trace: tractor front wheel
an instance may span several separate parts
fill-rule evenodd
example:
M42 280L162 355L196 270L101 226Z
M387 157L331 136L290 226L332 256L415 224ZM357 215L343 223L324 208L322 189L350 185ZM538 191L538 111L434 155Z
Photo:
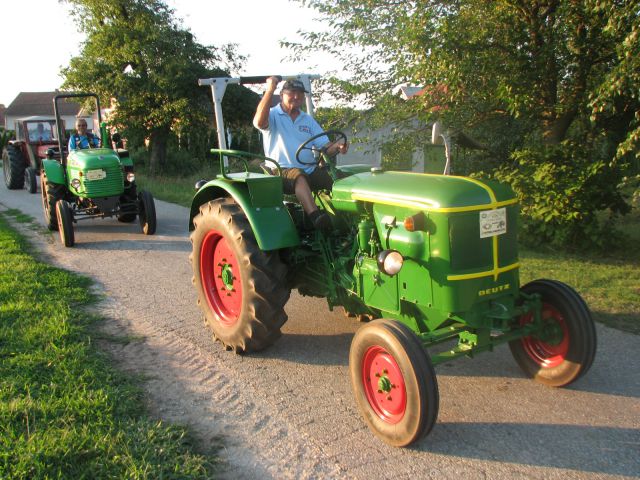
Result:
M34 194L37 192L37 187L36 170L31 167L26 167L24 173L24 187L29 193Z
M193 280L198 296L198 304L204 313L205 321L212 330L214 339L218 340L228 349L239 353L262 350L272 344L281 334L280 329L287 319L284 307L290 296L290 290L285 284L286 269L277 252L262 251L257 244L256 238L242 209L232 199L217 199L201 205L199 214L194 218L195 229L191 235L192 253L190 257L194 275Z
M139 212L139 221L142 231L146 235L153 235L156 230L156 213L154 200L152 195L150 192L143 190L138 194Z
M45 222L49 230L54 231L58 230L58 225L56 213L56 205L58 201L64 198L65 188L63 185L57 184L47 181L46 176L42 172L41 179L41 195Z
M73 247L75 242L74 236L73 221L73 213L70 204L64 200L59 200L56 204L56 213L59 233L61 241L65 247Z
M595 357L597 340L595 326L588 307L580 295L567 285L561 282L552 280L536 280L525 285L522 289L523 293L540 295L542 303L541 319L543 324L537 331L529 336L511 341L509 345L514 358L526 375L541 383L555 387L565 386L575 381L588 371ZM523 326L534 322L534 312L530 312L517 320Z
M373 320L356 332L351 345L349 359L351 381L357 406L371 430L384 441L393 446L407 446L429 433L436 421L439 405L439 396L436 376L429 357L418 338L410 329L400 322L386 319Z
M23 188L24 182L24 177L25 163L20 150L11 145L7 145L3 150L2 156L3 164L3 171L5 184L8 189L18 189Z

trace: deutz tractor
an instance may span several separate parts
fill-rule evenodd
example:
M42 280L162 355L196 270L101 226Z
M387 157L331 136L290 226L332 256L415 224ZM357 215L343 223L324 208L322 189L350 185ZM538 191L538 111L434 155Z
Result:
M110 137L106 123L102 122L99 99L95 93L57 94L53 100L56 119L58 144L57 148L50 148L47 153L47 159L42 160L41 187L45 221L50 230L58 230L63 244L67 247L72 247L75 242L73 224L81 220L116 216L120 222L131 223L138 217L142 232L147 235L154 235L156 228L156 216L154 200L150 192L144 191L137 192L133 162L126 150L102 147L67 151L67 146L63 145L64 131L58 108L59 102L67 98L94 98L100 131L100 137L106 145ZM113 140L116 144L118 140L115 134Z
M55 119L48 117L34 116L16 120L16 139L7 144L2 153L4 178L6 187L10 189L19 189L24 187L29 193L37 193L37 181L36 176L40 174L42 161L47 155L49 149L58 145L58 140L56 136Z
M255 161L274 160L245 152L225 149L223 118L217 117L220 171L214 179L199 182L190 211L191 260L199 305L215 339L238 354L267 348L279 337L287 316L284 309L293 288L303 295L327 298L329 309L341 305L348 313L374 319L360 327L352 341L349 357L350 376L356 403L371 431L393 446L406 446L426 435L435 424L439 406L439 391L434 366L459 357L472 357L506 343L525 375L549 386L560 387L576 381L591 367L596 351L596 331L588 306L572 288L558 281L542 279L520 286L517 240L518 204L510 187L495 182L457 176L395 172L367 166L336 167L336 161L320 151L317 159L326 162L335 181L331 190L315 192L315 201L332 219L333 228L327 232L314 229L298 202L283 195L281 176L253 169ZM226 85L263 82L267 77L202 79L199 85L210 85L218 107ZM340 131L323 132L331 138L347 138ZM299 146L297 154L310 147L315 136ZM311 76L298 76L309 92Z

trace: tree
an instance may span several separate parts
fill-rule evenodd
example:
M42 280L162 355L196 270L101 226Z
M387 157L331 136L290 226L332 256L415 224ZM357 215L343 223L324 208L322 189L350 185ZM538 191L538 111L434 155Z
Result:
M210 92L197 84L197 79L224 74L221 65L237 68L245 58L236 54L234 45L227 45L217 48L199 44L190 32L182 27L173 17L173 11L162 0L65 0L73 6L72 14L81 32L87 34L80 53L71 59L69 66L63 70L64 88L96 92L104 102L117 98L117 108L114 118L115 122L125 126L128 136L135 138L148 138L150 142L150 172L155 173L161 171L166 161L167 143L171 132L186 132L205 128L207 115L211 105Z
M371 0L299 0L321 12L329 29L319 32L303 32L304 44L287 44L301 55L320 49L333 53L351 75L343 85L348 96L364 95L372 105L399 83L406 82L427 86L427 93L403 108L418 116L441 119L448 125L469 131L484 144L491 146L491 166L500 167L496 175L515 184L516 194L532 208L526 210L536 241L548 239L575 245L576 238L596 239L600 234L598 210L606 210L614 215L628 210L618 187L629 166L631 157L637 154L640 101L638 97L638 30L640 11L638 1L606 0L398 0L391 2ZM572 183L554 191L555 204L542 191L532 195L530 182L513 182L519 175L540 176L552 171L548 162L561 162L571 174ZM408 115L397 108L384 110L390 119ZM532 228L551 219L558 220L551 228ZM553 177L541 182L553 189Z

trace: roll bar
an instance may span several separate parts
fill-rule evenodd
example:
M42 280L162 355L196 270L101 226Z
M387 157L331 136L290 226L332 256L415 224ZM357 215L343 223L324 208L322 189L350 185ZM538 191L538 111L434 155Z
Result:
M64 154L64 147L62 142L65 137L62 128L62 123L58 107L58 100L69 98L82 98L93 97L96 102L98 121L98 125L102 124L101 115L100 104L98 95L93 93L71 93L67 94L59 94L55 96L53 100L54 108L54 112L56 120L56 127L58 134L58 140L61 162L66 167L66 157Z

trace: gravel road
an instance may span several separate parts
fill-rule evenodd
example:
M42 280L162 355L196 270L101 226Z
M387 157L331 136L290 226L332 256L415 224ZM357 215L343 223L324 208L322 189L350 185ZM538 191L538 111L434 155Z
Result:
M331 312L323 300L292 295L287 307L289 318L283 329L283 337L267 351L242 357L221 349L204 326L191 282L190 251L187 228L188 209L157 200L158 230L155 236L142 236L137 224L120 224L114 219L81 221L76 227L76 247L65 250L58 237L38 229L24 228L44 260L93 278L106 296L100 307L108 319L105 329L132 339L127 345L108 345L123 369L143 374L151 412L165 420L190 426L204 447L223 442L224 478L314 479L318 478L405 479L568 479L640 478L640 338L598 325L598 353L589 374L567 389L551 389L524 378L506 346L472 360L464 359L436 367L440 392L440 415L430 436L408 449L388 447L371 434L357 412L348 378L348 353L350 341L359 324L338 311ZM43 225L40 195L8 190L0 185L0 210L19 209Z

